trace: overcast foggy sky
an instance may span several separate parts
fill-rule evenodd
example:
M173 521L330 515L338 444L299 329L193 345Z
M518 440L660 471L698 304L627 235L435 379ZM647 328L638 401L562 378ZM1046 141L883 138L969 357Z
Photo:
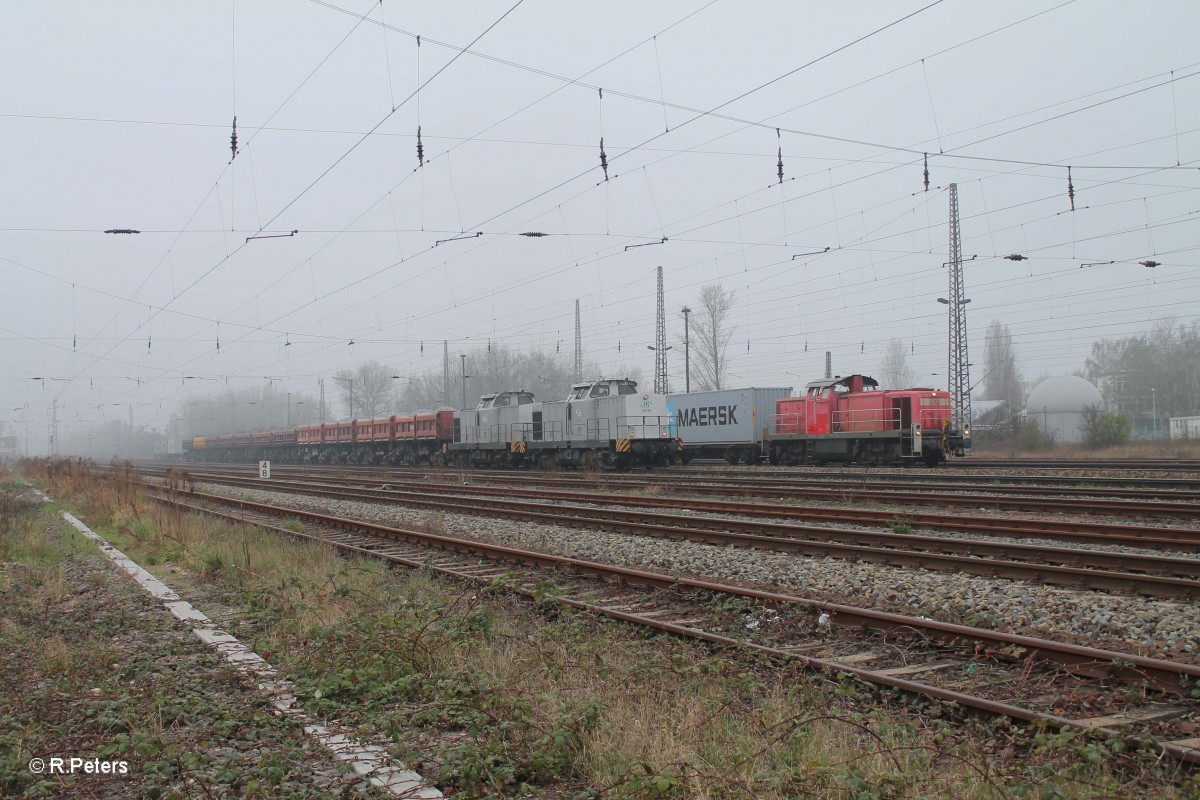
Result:
M821 375L827 349L838 373L877 373L889 337L903 338L919 382L945 387L946 328L948 184L958 183L966 272L973 383L982 377L983 332L994 317L1010 325L1025 378L1079 369L1094 340L1147 331L1157 318L1193 319L1200 296L1200 4L1193 2L942 2L861 41L852 42L927 6L929 2L522 2L497 24L512 2L221 2L6 2L0 52L0 277L0 423L30 421L43 452L51 400L60 401L60 429L113 416L160 428L189 395L280 380L287 391L315 392L317 378L369 360L385 361L405 376L440 368L443 338L454 356L494 340L513 348L573 351L573 300L582 301L585 358L609 370L653 365L655 266L664 266L671 342L682 332L674 312L715 280L736 293L731 384L798 386ZM847 44L845 49L719 109L756 126L679 109L714 109ZM672 388L682 388L682 353L671 350ZM236 112L241 153L230 165L230 123ZM931 188L923 192L921 154L930 151ZM1071 163L1077 211L1070 213L1065 167ZM609 182L599 170L600 135L609 158ZM295 230L298 236L247 241L245 237ZM785 182L776 182L777 147L783 148ZM428 163L417 170L417 124ZM483 236L434 246L435 241L478 231ZM465 55L436 42L464 47L495 23ZM108 228L139 228L137 236L105 235Z

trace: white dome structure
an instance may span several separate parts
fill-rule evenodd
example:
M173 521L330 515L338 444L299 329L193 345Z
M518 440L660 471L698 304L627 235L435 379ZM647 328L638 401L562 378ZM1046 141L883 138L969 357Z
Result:
M1082 411L1086 406L1104 406L1102 394L1092 383L1078 376L1059 376L1044 380L1032 390L1026 404L1025 417L1037 420L1039 428L1056 442L1065 443L1075 443L1083 440L1083 433L1081 429Z

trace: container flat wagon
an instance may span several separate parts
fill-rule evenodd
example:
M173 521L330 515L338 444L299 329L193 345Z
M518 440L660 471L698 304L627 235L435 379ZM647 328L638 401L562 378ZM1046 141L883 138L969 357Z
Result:
M763 444L775 413L777 400L791 396L792 387L730 389L667 395L667 407L675 426L675 432L682 442L681 460L686 463L695 458L721 458L732 464L740 463L755 464L770 454Z

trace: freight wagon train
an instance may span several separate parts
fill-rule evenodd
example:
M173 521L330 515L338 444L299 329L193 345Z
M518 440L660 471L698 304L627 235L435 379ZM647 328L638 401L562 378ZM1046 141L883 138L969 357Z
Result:
M971 446L969 425L960 431L955 426L948 392L921 388L882 391L874 379L859 374L808 383L802 396L793 397L791 388L751 388L669 395L668 405L683 443L681 458L685 464L693 458L724 458L726 462L756 464L766 457L772 464L854 462L867 464L940 463L949 455L965 455Z
M574 385L567 400L542 402L526 391L507 391L483 396L474 411L443 410L413 415L351 420L279 430L195 438L182 442L186 457L192 460L234 462L269 460L286 463L415 465L420 463L510 466L553 465L613 467L651 466L670 462L679 455L679 443L674 437L664 395L638 392L636 382L626 379L604 379Z
M648 466L711 457L757 465L765 458L773 464L852 462L871 464L940 463L950 455L964 456L971 446L969 425L956 429L948 392L922 388L883 391L870 376L854 375L809 383L803 396L791 397L791 388L750 388L665 396L639 392L634 381L607 379L575 384L566 400L542 402L525 390L484 395L475 409L337 422L280 430L195 438L183 442L184 452L192 460L413 465L423 463L493 466Z

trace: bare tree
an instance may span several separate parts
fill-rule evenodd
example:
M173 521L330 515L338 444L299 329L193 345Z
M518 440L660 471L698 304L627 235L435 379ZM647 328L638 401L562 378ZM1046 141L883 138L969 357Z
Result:
M696 388L701 391L723 389L730 370L726 351L735 329L728 321L735 299L734 291L726 292L720 283L704 285L701 290L699 300L690 316L690 350L691 370Z
M1016 366L1016 354L1011 335L1007 326L995 319L989 324L985 337L985 350L984 354L985 370L984 380L985 388L984 398L1004 402L1010 410L1014 412L1021 407L1023 399L1021 377Z
M898 338L891 338L889 342L881 366L882 379L886 388L895 389L909 388L914 381L912 369L908 363L902 340Z
M342 370L335 375L335 382L350 415L359 418L372 418L386 411L390 412L395 404L394 396L396 388L392 380L392 372L391 368L378 362L372 361L360 365L354 370Z
M1163 424L1162 419L1172 416L1189 416L1200 412L1200 320L1184 326L1171 319L1161 319L1156 322L1151 331L1113 340L1102 340L1094 343L1091 356L1085 362L1087 377L1100 387L1109 411L1122 413L1132 421L1134 430L1140 437L1150 435Z
M272 384L264 386L225 391L214 395L188 397L171 417L172 438L216 435L312 424L321 420L320 400L316 397L299 391L284 392Z

